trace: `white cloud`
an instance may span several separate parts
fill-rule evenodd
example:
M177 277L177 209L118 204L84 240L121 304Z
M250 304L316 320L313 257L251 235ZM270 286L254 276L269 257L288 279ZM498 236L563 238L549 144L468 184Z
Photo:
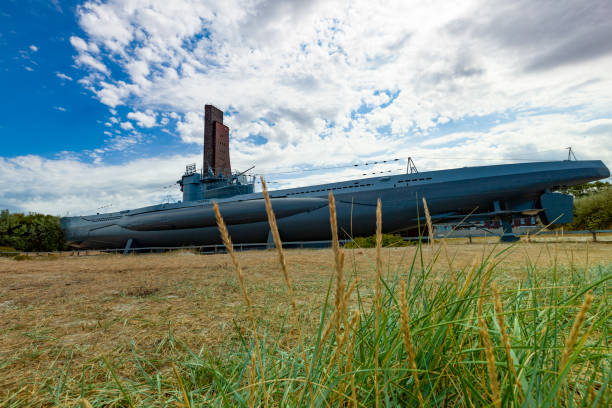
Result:
M148 128L152 127L156 125L156 115L150 109L146 112L129 112L126 117L129 119L135 120L139 127Z
M108 75L110 72L106 66L100 61L87 53L81 53L75 58L75 62L79 65L89 67Z
M69 76L60 72L56 72L56 76L61 79L66 80L72 81L73 79Z
M86 42L82 38L74 36L71 36L69 40L72 46L79 52L84 52L88 51L88 46Z
M31 51L36 52L38 51L38 47L34 45L30 45L29 48Z
M6 206L23 211L33 211L59 215L95 213L97 208L104 205L112 204L110 211L137 207L160 201L169 191L163 191L162 187L174 183L184 169L183 160L194 161L194 157L182 157L178 156L135 160L121 165L88 164L72 159L62 159L50 160L35 156L20 156L13 158L0 158L0 201ZM16 184L10 181L16 177L26 182ZM178 188L173 194L176 198L180 199ZM157 170L152 173L150 165Z
M137 3L133 2L123 3L117 2L110 7L104 4L100 4L93 2L87 2L77 8L80 18L80 24L94 41L99 42L112 51L120 51L122 47L128 45L133 36L133 32L125 26L125 23L120 16L125 12L132 13L137 13L139 8ZM119 9L114 9L117 5Z
M59 0L51 0L51 2L55 8L59 13L63 13L63 11L59 3Z
M129 95L134 86L127 84L122 81L118 81L115 85L104 81L100 81L98 85L100 87L98 90L94 90L95 94L99 98L101 102L112 108L113 108L121 104L123 99Z
M122 122L120 125L121 128L125 130L130 130L134 129L134 128L131 122L127 121L126 122Z
M24 69L30 72L34 71L34 69L28 66L25 66Z
M521 65L529 64L508 47L492 46L485 40L471 37L456 27L482 24L503 12L492 7L484 8L490 15L482 16L482 5L477 0L450 7L443 1L425 2L390 1L383 8L365 1L343 2L230 2L218 3L183 0L167 3L129 1L89 2L79 8L80 24L88 34L89 42L105 49L131 79L100 84L104 90L97 93L102 102L114 106L136 100L142 107L168 106L183 113L200 112L202 103L211 102L223 107L232 106L238 113L232 118L234 128L244 138L261 117L276 122L282 115L294 124L296 132L316 132L316 120L343 126L355 122L351 116L362 104L375 109L382 104L391 103L391 107L360 115L363 126L387 124L398 138L411 131L426 131L445 121L535 106L570 106L580 102L572 95L560 96L562 83L575 85L583 81L583 68L563 70L537 78L523 72ZM603 63L590 70L591 76L604 78L609 63ZM282 126L270 128L272 139L287 140ZM400 93L392 102L386 90ZM610 89L610 79L597 87ZM603 90L597 96L607 98Z
M54 110L55 109L62 112L66 112L67 110L66 108L59 106L54 106Z
M188 112L183 119L178 121L176 125L176 128L180 136L182 141L188 143L198 143L203 144L203 115L192 112Z

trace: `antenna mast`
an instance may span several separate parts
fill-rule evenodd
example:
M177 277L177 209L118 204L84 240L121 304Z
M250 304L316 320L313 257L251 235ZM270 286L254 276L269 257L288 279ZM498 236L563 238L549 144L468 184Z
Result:
M418 169L417 169L415 164L411 157L408 157L406 173L409 174L414 174L418 173Z
M571 146L567 147L564 149L568 150L568 156L567 161L571 161L573 157L574 162L575 161L577 161L575 154L574 154Z

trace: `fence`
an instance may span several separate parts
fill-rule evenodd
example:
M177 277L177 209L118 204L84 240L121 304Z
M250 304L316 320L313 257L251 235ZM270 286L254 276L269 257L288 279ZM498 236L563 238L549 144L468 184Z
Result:
M566 236L572 237L573 236L583 235L591 236L591 242L612 242L607 240L605 241L598 240L598 234L612 234L612 230L593 230L571 231L556 230L552 231L539 229L540 230L528 231L519 231L514 233L514 235L526 237L528 242L532 242L535 237L550 236L554 235L556 239L561 236L564 240ZM467 238L469 243L472 243L472 238L485 237L500 237L502 233L488 231L470 230L463 230L461 235L445 234L436 234L435 239L450 238L454 239L461 238ZM403 238L406 240L419 239L418 237L414 238ZM427 240L425 236L423 240Z
M184 246L176 247L143 247L104 249L90 249L50 252L0 252L0 256L13 256L17 255L36 256L88 256L104 254L125 254L148 253L161 253L169 251L178 251L182 250L193 251L203 254L225 253L227 248L222 244L216 244L214 245ZM283 242L283 248L325 248L331 246L331 240L324 241L311 241ZM265 243L234 243L234 249L238 251L251 250L263 250L273 248L273 244ZM339 242L343 245L351 240L340 240Z
M170 251L190 250L203 254L225 253L226 249L224 245L220 244L214 245L187 246L175 247L158 247L99 249L98 250L90 249L50 252L23 252L19 251L5 252L0 252L0 256L14 256L18 255L33 256L90 256L104 254L126 254L149 253L160 253ZM331 241L299 241L295 242L283 242L283 248L325 248L331 246ZM612 230L587 230L583 231L564 231L562 236L590 235L593 242L612 242L612 241L600 241L597 237L598 234L612 234ZM233 248L238 251L251 250L261 250L268 249L272 247L269 243L236 243ZM459 237L447 236L444 234L436 234L435 239L450 238L468 238L468 243L472 243L472 238L483 237L495 237L500 235L493 233L469 234ZM546 231L541 230L531 233L517 233L514 235L525 236L529 242L537 236L542 236L559 235L559 231ZM418 241L416 240L428 241L428 236L421 237L404 237L404 241ZM352 240L340 240L343 245Z

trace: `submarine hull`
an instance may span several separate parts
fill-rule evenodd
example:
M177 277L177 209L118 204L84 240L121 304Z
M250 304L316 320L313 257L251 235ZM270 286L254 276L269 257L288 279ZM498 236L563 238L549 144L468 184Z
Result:
M382 200L383 232L390 233L415 229L422 220L422 197L426 198L431 216L436 221L454 220L471 213L472 217L495 218L539 213L551 223L556 213L561 215L556 220L571 221L571 200L559 193L550 194L551 190L610 177L609 169L600 161L561 161L473 167L354 180L344 182L272 191L270 196L283 242L330 240L331 236L327 195L331 192L335 197L339 230L345 238L353 236L367 236L375 233L375 216L377 199ZM128 211L87 216L61 218L61 225L69 244L76 247L98 249L123 248L131 238L133 247L168 247L221 244L221 240L216 223L211 199L191 202L165 204ZM268 241L269 229L262 193L251 193L216 200L234 243L264 243Z

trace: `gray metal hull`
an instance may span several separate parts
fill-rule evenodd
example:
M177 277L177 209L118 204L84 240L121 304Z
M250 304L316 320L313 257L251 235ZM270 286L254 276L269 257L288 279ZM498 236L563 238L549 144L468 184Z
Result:
M355 180L345 182L274 191L270 192L281 236L285 242L330 240L329 211L326 197L331 191L336 199L339 228L345 236L365 236L374 234L376 202L380 198L382 202L384 232L398 232L415 228L420 221L419 214L422 196L426 198L430 212L435 220L444 220L474 211L476 215L493 213L497 210L514 211L542 208L540 198L546 191L560 187L579 184L609 177L611 173L601 161L562 161L475 167ZM122 248L130 238L137 247L162 247L221 244L210 200L160 205L122 212L62 218L61 224L70 245L83 248ZM269 227L261 192L216 200L227 224L234 243L265 243L268 239Z

